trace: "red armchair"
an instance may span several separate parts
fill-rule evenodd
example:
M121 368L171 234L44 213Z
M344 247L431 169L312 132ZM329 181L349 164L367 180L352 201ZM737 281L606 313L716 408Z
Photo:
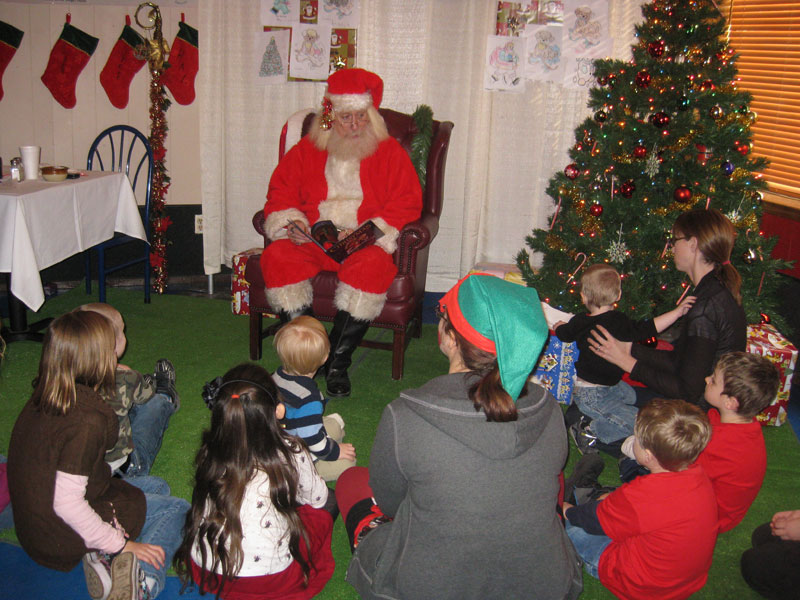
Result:
M438 231L443 199L443 190L446 159L453 122L433 120L432 125L433 134L427 162L426 179L423 191L423 208L419 219L406 225L401 231L393 258L399 272L388 289L386 303L380 315L372 321L371 327L393 330L392 342L367 339L362 340L361 346L392 351L392 379L402 379L404 363L404 354L411 337L419 337L422 323L422 303L425 287L429 248ZM245 276L250 285L250 357L254 360L260 359L262 354L262 340L276 332L280 325L277 321L264 329L262 321L264 313L273 314L277 313L267 302L264 283L258 256L252 256L247 260ZM321 321L332 321L337 311L334 300L337 278L335 272L323 271L313 279L313 315ZM417 130L412 116L381 107L379 111L385 120L389 132L408 152ZM253 218L253 226L264 238L265 247L269 242L264 233L264 211L258 211ZM301 134L306 135L314 114L309 112L303 121ZM281 159L286 149L286 125L281 136L279 154Z

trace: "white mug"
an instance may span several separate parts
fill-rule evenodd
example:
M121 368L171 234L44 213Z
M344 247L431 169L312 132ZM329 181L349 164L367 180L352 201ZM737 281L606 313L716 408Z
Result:
M38 146L22 146L19 148L25 174L25 180L35 180L39 179L39 169L41 148Z

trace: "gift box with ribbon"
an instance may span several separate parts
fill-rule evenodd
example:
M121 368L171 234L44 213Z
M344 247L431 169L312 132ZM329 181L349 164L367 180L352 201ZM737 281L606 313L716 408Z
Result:
M762 323L757 325L748 325L747 334L747 351L763 356L775 364L780 374L780 386L777 396L769 406L757 416L757 420L763 425L781 426L786 420L792 378L798 354L797 348L770 323Z

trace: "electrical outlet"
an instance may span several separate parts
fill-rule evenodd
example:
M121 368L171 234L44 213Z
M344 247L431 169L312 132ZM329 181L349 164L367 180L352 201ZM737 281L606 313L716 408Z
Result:
M195 215L195 234L202 234L203 232L203 215L201 214L197 214L199 215Z

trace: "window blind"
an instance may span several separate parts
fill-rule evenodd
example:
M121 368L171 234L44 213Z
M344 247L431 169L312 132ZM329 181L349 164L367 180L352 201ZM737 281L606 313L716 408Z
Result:
M770 166L763 172L771 192L800 199L800 43L800 3L795 0L731 0L720 7L729 14L729 44L739 55L736 63L740 80L738 86L754 95L750 108L759 115L753 127L753 152L770 160Z

